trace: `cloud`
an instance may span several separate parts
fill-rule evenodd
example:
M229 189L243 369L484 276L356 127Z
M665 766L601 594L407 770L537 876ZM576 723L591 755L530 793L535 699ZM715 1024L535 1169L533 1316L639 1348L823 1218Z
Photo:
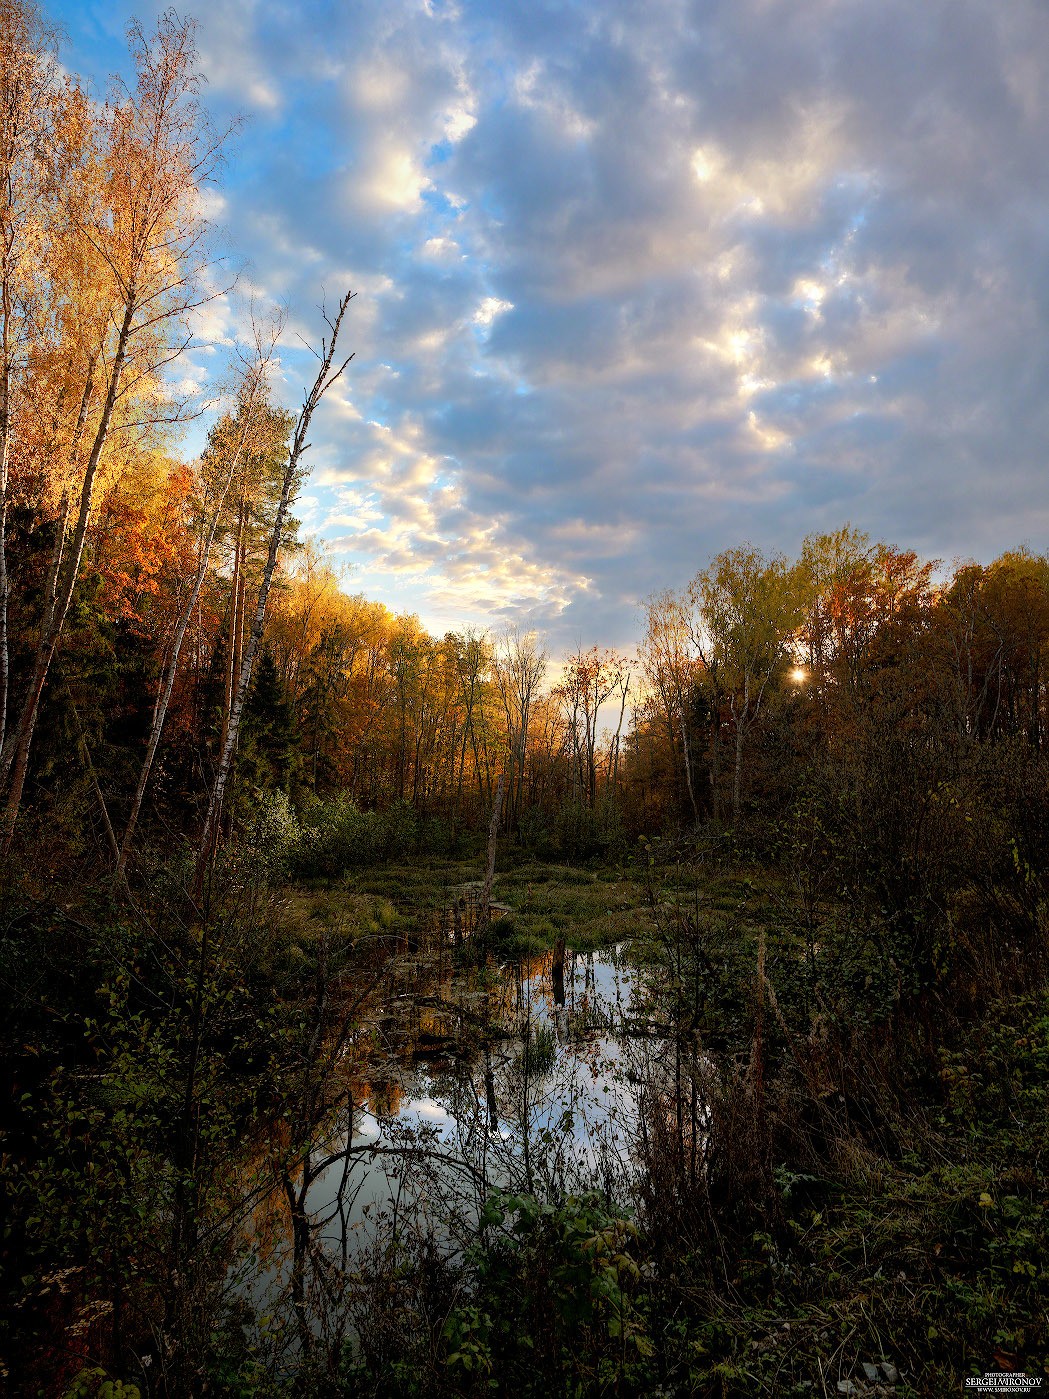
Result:
M1049 29L1035 0L659 0L517 6L432 0L356 0L340 7L215 0L200 28L215 113L251 109L217 212L248 259L258 292L290 306L281 370L289 403L312 374L298 338L317 338L317 303L350 282L359 289L345 332L357 359L316 422L315 517L359 568L360 587L441 627L521 613L551 625L554 645L628 640L642 596L683 582L715 552L744 540L795 552L807 531L852 524L935 556L991 555L1026 538L1039 545L1049 519L1042 476L1049 415L1049 185L1044 134L1049 113ZM217 313L217 340L231 333L225 312Z

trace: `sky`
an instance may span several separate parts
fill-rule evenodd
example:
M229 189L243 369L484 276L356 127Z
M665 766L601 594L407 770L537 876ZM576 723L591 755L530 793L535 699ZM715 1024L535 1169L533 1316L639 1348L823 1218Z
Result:
M419 617L430 630L515 623L544 632L554 650L637 639L643 598L684 584L719 551L745 542L795 556L806 534L850 525L928 557L987 559L1022 544L1044 552L1049 521L1049 6L1038 0L303 0L207 0L197 37L215 124L246 116L209 209L240 270L239 293L212 306L198 373L244 325L246 297L288 308L279 395L294 407L313 371L295 336L317 340L321 298L357 291L343 335L356 358L315 419L313 468L297 513L350 570L346 587ZM124 27L133 13L149 28L159 8L152 0L54 0L46 10L66 30L61 59L104 94L107 74L128 71Z

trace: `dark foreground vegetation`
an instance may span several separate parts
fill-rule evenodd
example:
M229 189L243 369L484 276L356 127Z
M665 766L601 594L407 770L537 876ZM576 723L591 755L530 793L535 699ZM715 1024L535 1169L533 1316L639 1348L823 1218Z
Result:
M310 418L341 368L335 350L349 298L325 318L319 377L296 418L271 403L267 377L278 326L238 368L200 460L172 456L170 370L207 283L199 196L218 147L198 103L191 28L169 14L153 39L132 34L139 86L98 105L52 65L48 32L28 5L0 4L0 698L3 1215L0 1374L11 1395L73 1396L944 1395L991 1367L1049 1374L1049 992L1047 988L1049 561L1024 551L946 571L850 530L809 538L793 562L745 548L724 552L683 591L649 600L638 657L582 649L554 669L534 635L426 634L417 622L346 592L291 518ZM633 1106L574 1156L575 1104L551 1098L554 1066L568 1051L592 1058L594 1084ZM577 956L595 949L632 968L634 999L613 1013L564 1006ZM428 1093L471 1129L456 1146L399 1124L405 1085L425 1060ZM350 1230L346 1182L382 1158L400 1185ZM339 1234L321 1227L316 1193L341 1171ZM525 984L542 986L550 1014L523 1013Z

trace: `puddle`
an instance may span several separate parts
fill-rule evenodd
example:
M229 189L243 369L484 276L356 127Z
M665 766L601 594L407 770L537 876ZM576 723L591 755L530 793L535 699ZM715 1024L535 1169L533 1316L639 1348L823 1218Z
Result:
M611 1186L632 1173L631 1144L636 1140L641 1092L637 1042L624 1029L643 1018L643 989L621 946L603 952L567 953L560 967L552 952L517 967L494 967L454 974L422 996L403 995L398 1016L381 1020L378 1034L388 1053L373 1056L366 1091L355 1100L351 1132L333 1133L317 1154L322 1159L351 1149L318 1176L306 1198L316 1238L343 1255L364 1244L381 1225L409 1222L452 1244L475 1228L480 1203L492 1189L570 1192L601 1182ZM646 1040L643 1052L651 1056L654 1042Z

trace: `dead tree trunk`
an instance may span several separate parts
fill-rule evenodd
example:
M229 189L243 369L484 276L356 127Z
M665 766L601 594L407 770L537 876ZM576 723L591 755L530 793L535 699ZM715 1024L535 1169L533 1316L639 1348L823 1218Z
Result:
M148 743L131 810L117 857L115 875L120 880L124 872L156 752L160 742L177 673L181 649L206 576L224 504L250 433L253 410L265 383L265 371L269 361L269 357L251 366L244 426L236 444L202 544L196 573L186 603L178 620L163 682L154 710Z
M497 782L490 819L486 873L480 896L477 931L482 933L486 931L490 922L490 906L495 874L496 848L505 782L505 773L500 772Z
M314 412L326 392L340 377L353 356L332 369L336 344L346 309L355 293L349 292L341 300L334 320L325 319L331 335L322 342L319 369L313 386L305 398L296 426L284 475L281 496L271 532L268 554L260 586L252 627L241 661L228 727L211 794L193 881L193 898L199 900L216 848L223 803L237 742L244 707L265 624L268 600L288 513L300 483L301 460L309 445L306 438Z

